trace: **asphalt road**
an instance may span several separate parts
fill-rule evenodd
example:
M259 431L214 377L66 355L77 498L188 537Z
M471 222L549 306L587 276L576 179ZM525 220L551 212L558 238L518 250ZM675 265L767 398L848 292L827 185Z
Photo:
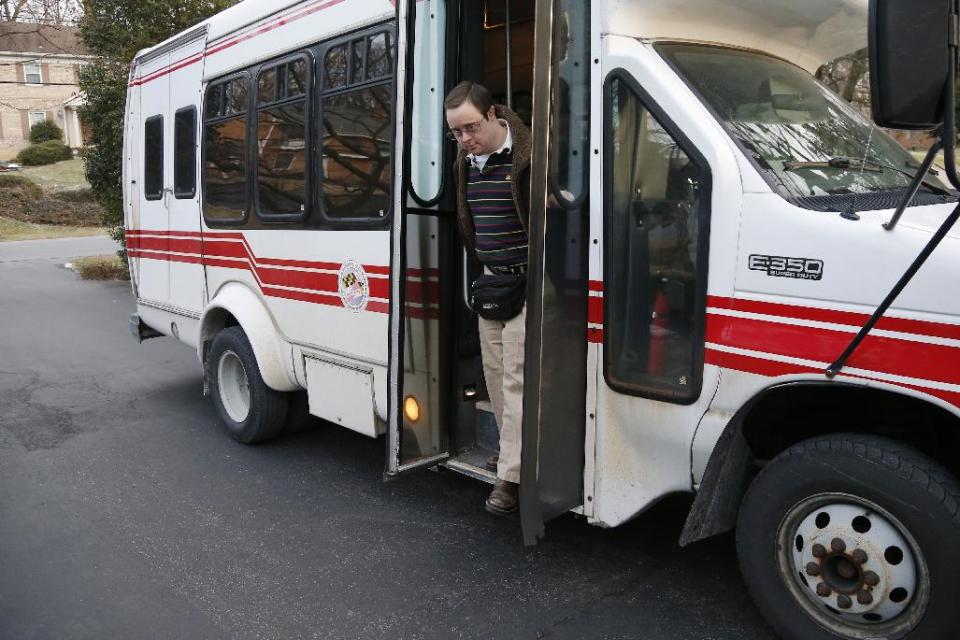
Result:
M211 403L201 396L201 376L193 350L164 338L136 344L126 327L133 305L128 283L86 283L60 265L80 246L56 240L60 244L0 245L0 639L128 638L370 638L726 639L747 640L773 638L746 594L737 569L732 535L680 549L676 545L687 499L670 499L624 527L603 531L569 515L548 526L548 540L532 550L522 547L518 520L493 518L482 509L487 486L454 474L423 472L389 483L382 482L385 444L324 424L268 445L249 447L235 443L219 430Z

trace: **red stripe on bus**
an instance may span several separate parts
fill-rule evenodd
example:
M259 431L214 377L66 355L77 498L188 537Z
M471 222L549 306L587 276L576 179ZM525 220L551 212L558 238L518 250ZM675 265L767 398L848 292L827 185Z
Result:
M705 363L727 369L769 377L792 375L823 374L823 370L800 365L744 355L728 353L708 348L705 354ZM880 379L867 376L852 376L843 372L844 377L849 377L877 382L884 382L923 393L940 399L956 407L960 407L960 393L903 383L885 381Z
M730 353L708 348L705 351L705 363L728 369L771 377L801 374L823 374L823 370L805 366L750 356Z
M128 251L128 255L135 258L162 260L162 261L195 264L200 264L202 260L200 256L181 255L165 255L161 256L153 252L136 250L132 251Z
M604 300L600 297L588 297L588 322L592 324L604 324Z
M708 342L784 356L830 363L838 357L854 337L854 333L793 325L783 323L708 314L706 333ZM960 385L960 348L870 335L863 342L847 363L848 367L895 375Z
M781 303L775 303L743 299L713 296L708 296L708 306L745 312L861 327L871 318L868 314ZM882 317L876 326L877 329L960 340L960 325L893 317Z

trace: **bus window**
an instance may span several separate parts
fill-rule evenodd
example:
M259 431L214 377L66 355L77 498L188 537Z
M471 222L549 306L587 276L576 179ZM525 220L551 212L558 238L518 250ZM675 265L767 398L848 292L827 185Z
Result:
M385 218L390 208L391 192L391 157L393 142L392 93L393 43L389 33L382 31L326 49L323 66L324 74L321 110L321 166L323 178L323 214L334 221ZM363 56L351 54L359 44L364 52Z
M446 0L430 0L416 4L416 35L414 45L414 59L416 63L413 85L413 105L411 129L411 188L414 195L422 204L430 203L438 197L441 186L444 125L443 101L446 53Z
M301 219L307 215L307 126L308 64L306 58L299 58L262 70L258 78L257 105L257 165L256 198L258 216L264 219Z
M163 118L160 114L149 118L145 121L144 148L144 197L148 200L158 200L162 198L164 185L163 166Z
M175 115L174 130L174 194L177 199L189 199L194 197L196 193L196 139L197 119L196 108L191 106L177 111Z
M204 136L203 171L204 188L203 201L203 214L209 225L239 224L245 222L248 205L247 166L247 143L248 77L240 76L207 88Z
M637 90L624 77L616 76L608 83L607 114L607 184L605 290L605 330L604 367L607 383L618 391L680 402L692 402L698 397L702 370L702 306L701 275L703 271L701 224L705 217L701 197L709 180L703 160L693 158L688 144L679 142L645 106Z

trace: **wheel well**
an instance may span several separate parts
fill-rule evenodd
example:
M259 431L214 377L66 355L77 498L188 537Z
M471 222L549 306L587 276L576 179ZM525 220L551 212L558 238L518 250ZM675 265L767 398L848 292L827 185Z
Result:
M757 401L743 420L743 435L758 460L768 460L792 445L809 438L837 432L847 432L885 436L911 445L941 463L956 476L960 477L960 463L954 453L960 451L960 418L937 406L920 399L885 390L852 385L831 383L787 385L770 390Z
M234 315L222 308L218 308L210 311L204 323L201 334L203 362L206 363L210 347L214 339L218 333L227 328L240 325Z

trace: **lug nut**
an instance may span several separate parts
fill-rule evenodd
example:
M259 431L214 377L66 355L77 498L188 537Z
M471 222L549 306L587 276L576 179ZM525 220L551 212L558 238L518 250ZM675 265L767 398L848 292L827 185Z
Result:
M864 564L868 561L868 557L865 551L861 549L857 549L852 553L852 557L855 562L859 564Z
M863 576L863 581L865 585L871 586L875 586L879 584L880 578L875 572L871 571L866 571Z
M838 538L833 538L831 542L831 548L834 553L843 553L846 549L846 543L842 539Z
M841 594L837 596L837 606L842 609L849 609L852 605L852 601L849 596L845 594Z
M873 600L873 596L870 592L865 590L862 590L857 593L857 600L859 604L863 605L867 605L872 604Z
M812 555L817 558L824 558L827 554L826 548L821 544L818 543L813 545L812 550Z
M821 574L821 569L819 564L815 562L809 562L806 566L806 573L810 576L817 576Z
M817 585L816 590L817 595L821 597L827 597L831 595L832 591L826 584L821 582Z

